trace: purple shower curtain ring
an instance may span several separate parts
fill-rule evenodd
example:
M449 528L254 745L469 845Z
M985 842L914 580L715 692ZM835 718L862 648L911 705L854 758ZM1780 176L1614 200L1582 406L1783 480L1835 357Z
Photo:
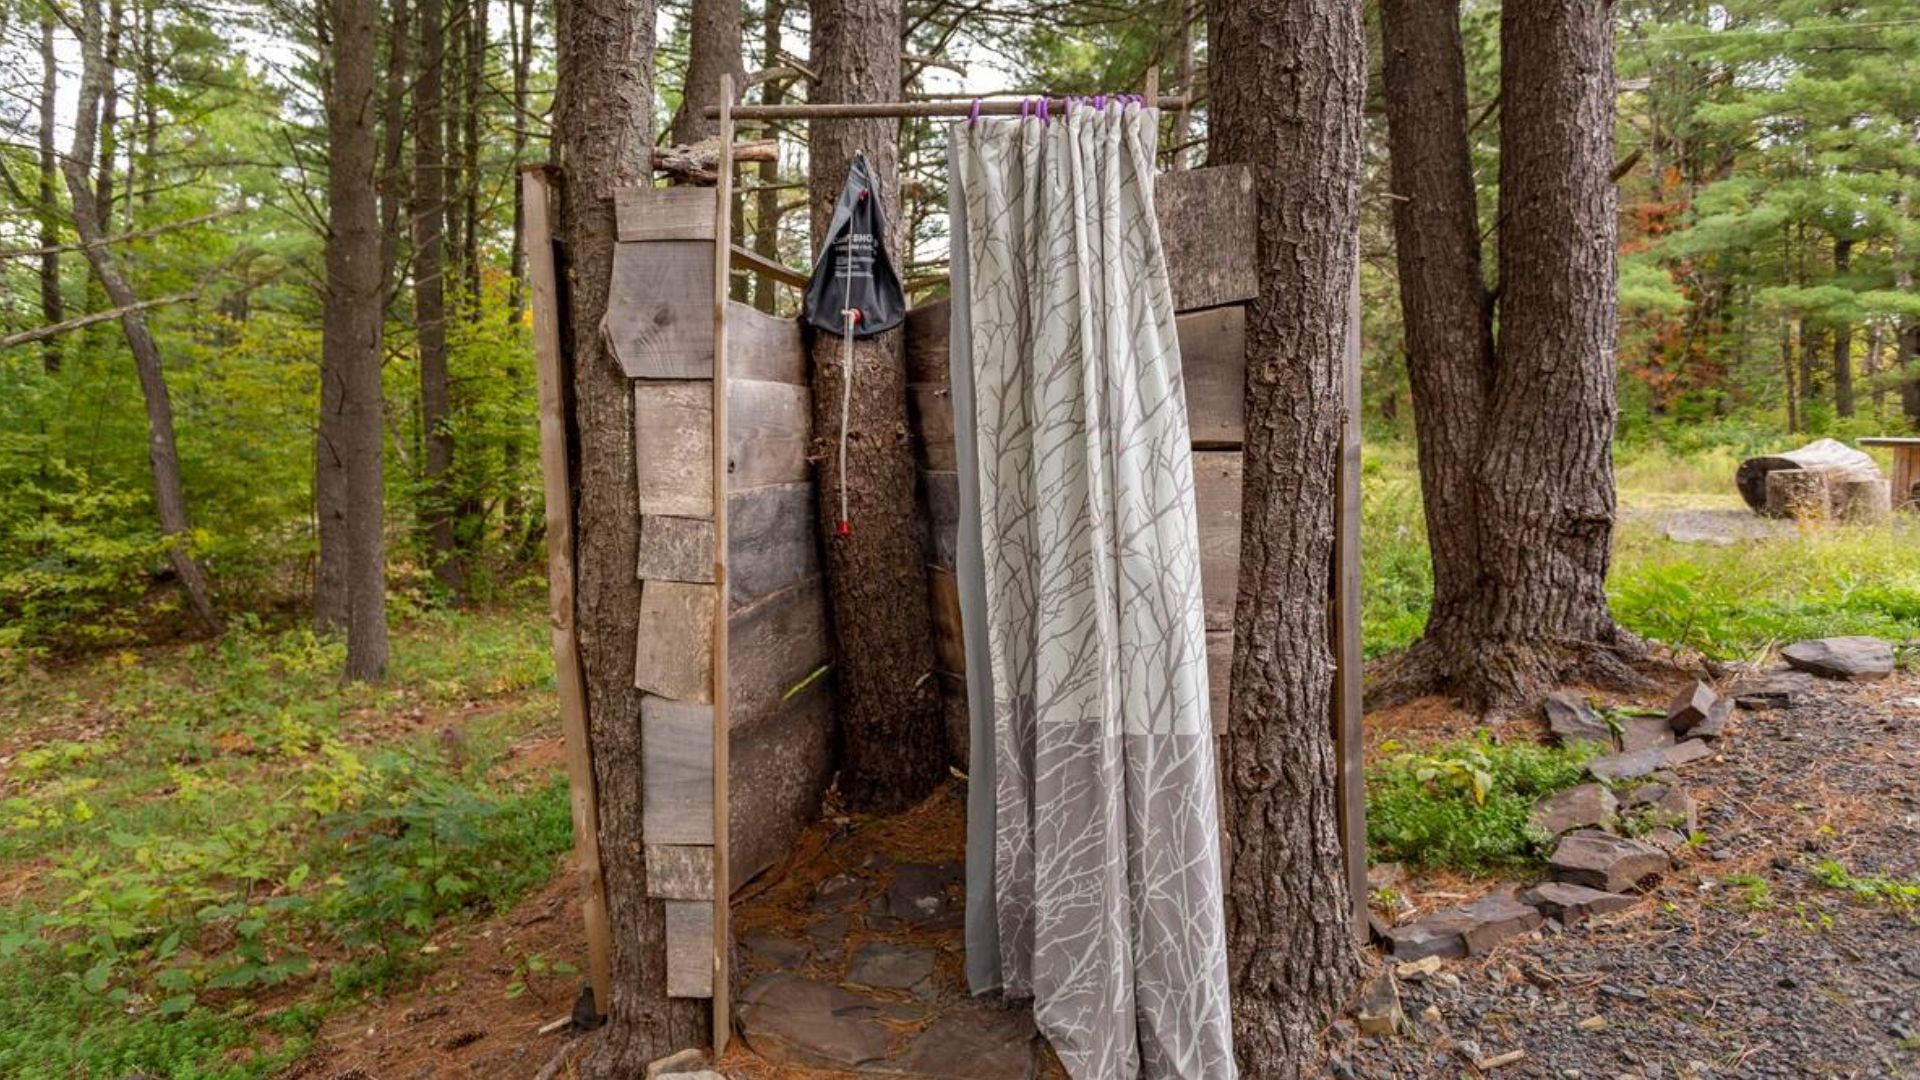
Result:
M1049 98L1043 95L1039 100L1038 109L1038 116L1044 126L1050 126L1049 107Z
M1028 118L1031 98L1022 97L1020 105L1020 116L1022 123Z
M980 117L981 111L981 99L977 97L973 99L969 115L969 126L976 126Z

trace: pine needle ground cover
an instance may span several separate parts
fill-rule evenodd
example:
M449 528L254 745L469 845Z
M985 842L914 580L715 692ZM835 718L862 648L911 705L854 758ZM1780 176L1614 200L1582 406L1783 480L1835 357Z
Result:
M551 876L572 838L565 782L551 767L513 769L511 746L532 736L552 738L556 725L545 619L533 592L488 612L418 615L395 629L393 677L381 688L340 686L341 647L304 629L245 624L212 643L100 654L55 665L8 658L0 689L0 1075L23 1078L152 1075L177 1079L266 1077L297 1056L329 1010L421 977L434 960L423 944L434 927L503 910Z

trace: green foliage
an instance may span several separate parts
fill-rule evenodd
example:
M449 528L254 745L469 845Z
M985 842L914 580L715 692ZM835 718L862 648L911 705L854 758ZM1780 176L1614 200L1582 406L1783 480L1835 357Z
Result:
M1476 740L1451 743L1426 752L1400 752L1368 774L1368 843L1374 859L1479 871L1534 863L1550 838L1529 823L1528 812L1540 797L1581 783L1587 749L1550 748L1527 743L1496 743L1486 736Z
M1885 907L1911 917L1920 905L1920 882L1881 875L1857 875L1836 860L1826 859L1817 863L1813 869L1814 878L1828 887L1844 892L1858 900L1874 906Z

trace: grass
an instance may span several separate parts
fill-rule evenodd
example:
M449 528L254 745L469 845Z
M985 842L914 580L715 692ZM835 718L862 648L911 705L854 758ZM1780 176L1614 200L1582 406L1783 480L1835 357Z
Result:
M1399 752L1368 774L1367 834L1375 861L1397 861L1418 866L1443 866L1473 872L1536 864L1553 838L1529 823L1529 812L1538 798L1581 784L1589 748L1551 748L1518 741L1498 744L1485 737L1448 744L1421 752ZM1392 754L1398 747L1386 743L1382 749Z
M269 1075L297 1055L329 1009L420 975L428 961L420 947L438 924L503 909L550 877L571 836L565 782L549 773L498 769L511 741L552 725L551 673L543 618L532 596L502 610L418 615L395 629L392 675L380 688L339 686L340 646L303 630L244 623L214 643L103 655L44 669L15 658L0 689L0 744L10 756L0 788L0 1075L19 1078L157 1076L240 1080Z

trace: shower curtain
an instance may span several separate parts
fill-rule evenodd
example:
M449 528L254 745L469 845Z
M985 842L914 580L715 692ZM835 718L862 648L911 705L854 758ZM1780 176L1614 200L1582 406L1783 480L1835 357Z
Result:
M1153 207L1156 113L1129 103L1077 103L1064 117L961 121L950 130L952 241L952 372L961 500L958 560L972 733L968 817L967 969L972 990L1032 999L1036 1021L1076 1080L1230 1080L1234 1077L1224 941L1218 826L1190 443L1171 295Z

